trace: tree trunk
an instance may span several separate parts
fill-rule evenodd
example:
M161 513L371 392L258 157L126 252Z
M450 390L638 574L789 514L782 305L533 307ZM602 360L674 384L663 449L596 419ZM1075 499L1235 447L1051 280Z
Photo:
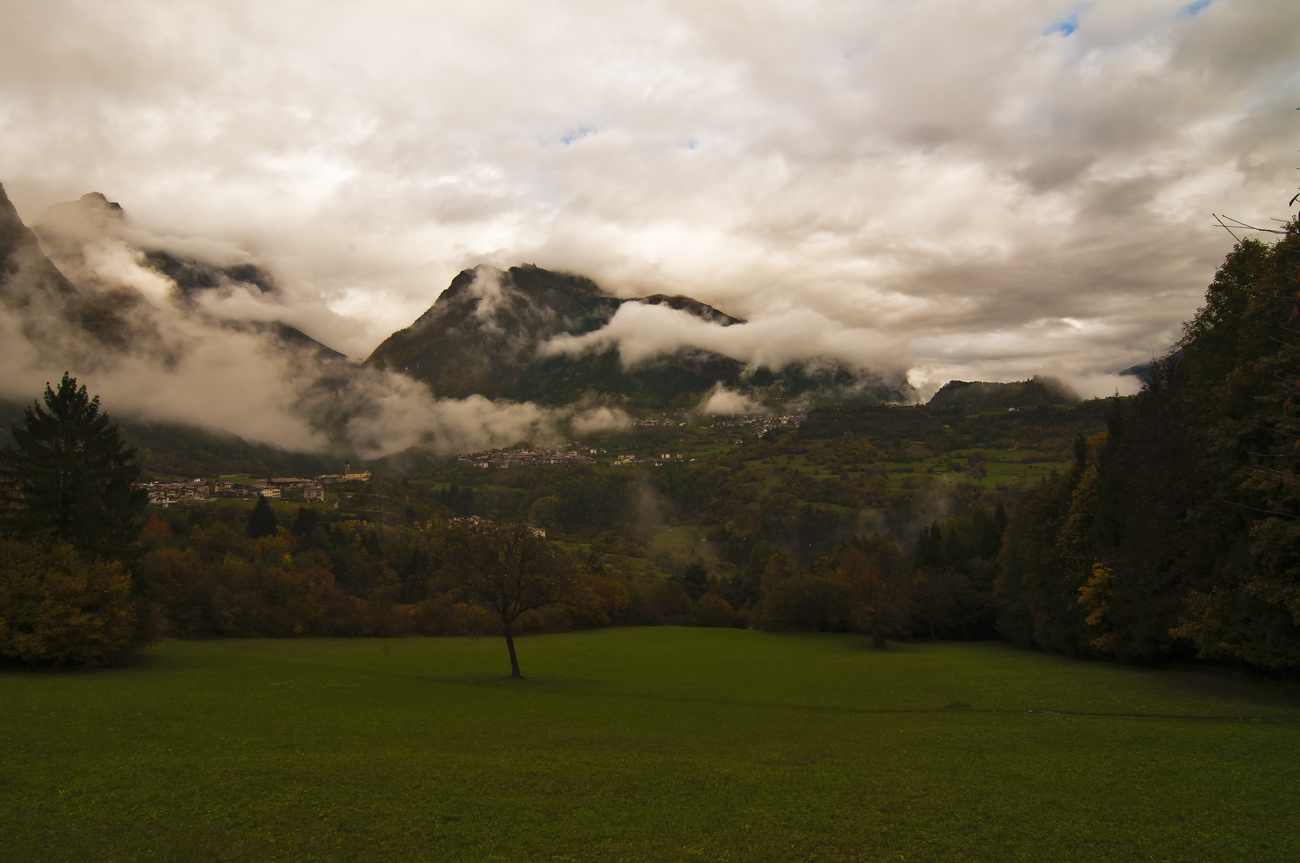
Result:
M510 621L503 619L504 629L504 633L508 649L512 671L511 676L514 678L522 678L517 659L512 634Z

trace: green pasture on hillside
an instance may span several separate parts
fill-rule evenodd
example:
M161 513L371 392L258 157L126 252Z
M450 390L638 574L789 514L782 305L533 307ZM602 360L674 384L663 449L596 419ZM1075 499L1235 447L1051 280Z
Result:
M687 555L698 554L707 558L716 558L718 554L716 547L705 542L706 535L717 530L717 525L706 525L691 524L667 527L661 530L651 540L651 548L663 548Z
M0 684L0 859L16 861L475 860L1291 861L1300 847L1300 697L1295 689L1211 670L1151 671L1030 653L995 644L892 645L882 653L851 635L778 635L736 630L637 628L519 639L525 681L509 681L504 646L494 639L164 641L136 668L77 674L2 673Z

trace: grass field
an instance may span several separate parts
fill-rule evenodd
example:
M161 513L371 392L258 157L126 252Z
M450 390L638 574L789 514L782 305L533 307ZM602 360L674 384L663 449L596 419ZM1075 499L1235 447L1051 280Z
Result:
M1300 699L1295 688L1210 671L1147 671L1030 653L995 644L894 645L879 653L854 636L785 636L735 630L640 628L519 639L525 682L504 679L505 649L497 639L165 641L135 668L84 674L0 673L0 861L195 860L760 860L1207 861L1294 860L1300 844Z
M707 534L718 529L716 525L705 525L692 524L663 528L651 540L651 548L666 548L679 553L688 555L697 554L712 559L718 556L717 548L703 541Z

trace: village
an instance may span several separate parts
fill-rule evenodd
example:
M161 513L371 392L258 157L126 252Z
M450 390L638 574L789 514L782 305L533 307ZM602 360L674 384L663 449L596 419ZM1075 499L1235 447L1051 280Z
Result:
M309 478L293 477L257 478L225 476L210 480L201 479L151 482L139 484L147 492L150 505L166 507L179 502L201 502L215 499L246 498L291 499L306 502L324 502L327 485L348 482L368 482L372 476L369 470L354 469L348 461L339 474L324 474ZM605 448L592 447L574 440L551 448L541 447L490 450L459 455L456 461L483 469L546 465L594 465L609 455ZM781 415L734 414L716 419L712 425L717 429L733 428L759 437L775 430L796 427L805 417L804 413ZM687 461L687 455L681 452L657 451L647 455L628 452L615 454L608 463L614 466L648 465L656 466ZM640 427L683 427L691 417L667 416L650 418L633 423Z
M200 480L140 483L136 486L147 491L149 504L166 508L177 502L201 502L217 499L260 497L271 499L282 499L288 496L307 502L324 502L326 485L347 482L369 482L373 474L367 470L353 470L350 463L345 463L343 473L319 475L310 479L294 477L275 477L242 482L230 477L221 477L214 481Z
M587 465L595 464L608 454L606 449L589 447L581 442L576 441L553 448L541 448L499 449L463 454L457 457L458 462L485 469L519 466L568 464ZM806 416L801 413L774 416L735 414L717 420L712 424L714 428L736 427L756 436L761 436L773 430L796 427ZM618 453L610 463L616 466L643 464L658 466L687 459L682 452L655 452L646 457L632 453ZM693 415L649 418L632 423L634 427L684 427Z
M507 468L513 465L596 464L595 455L604 454L604 450L591 449L585 452L563 446L555 449L536 448L507 450L494 450L460 455L456 459L462 463L466 463L483 468ZM576 442L573 447L581 447Z
M546 536L546 529L522 522L502 522L473 515L448 519L448 525L452 527L461 527L473 533L486 534L501 534L518 528L535 538L543 540Z
M732 427L743 428L756 436L760 437L772 431L789 427L796 427L806 419L806 415L802 413L780 415L762 415L732 414L728 418L719 420L715 424L716 428Z

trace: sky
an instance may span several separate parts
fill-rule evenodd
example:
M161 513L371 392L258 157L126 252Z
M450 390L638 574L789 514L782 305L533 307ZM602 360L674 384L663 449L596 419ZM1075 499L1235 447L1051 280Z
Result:
M485 262L502 268L525 262L586 275L616 295L686 294L751 322L728 336L634 305L598 341L623 345L625 359L664 344L706 343L752 362L783 362L817 353L906 378L923 397L948 380L1014 380L1055 374L1087 396L1134 389L1136 380L1115 373L1170 348L1233 241L1214 214L1274 227L1300 183L1300 4L1278 0L1036 2L880 0L849 2L368 2L0 2L0 182L28 225L52 205L96 190L122 205L135 228L171 244L264 264L282 289L275 315L357 359L423 312L458 271ZM230 315L267 316L255 297L234 298Z

